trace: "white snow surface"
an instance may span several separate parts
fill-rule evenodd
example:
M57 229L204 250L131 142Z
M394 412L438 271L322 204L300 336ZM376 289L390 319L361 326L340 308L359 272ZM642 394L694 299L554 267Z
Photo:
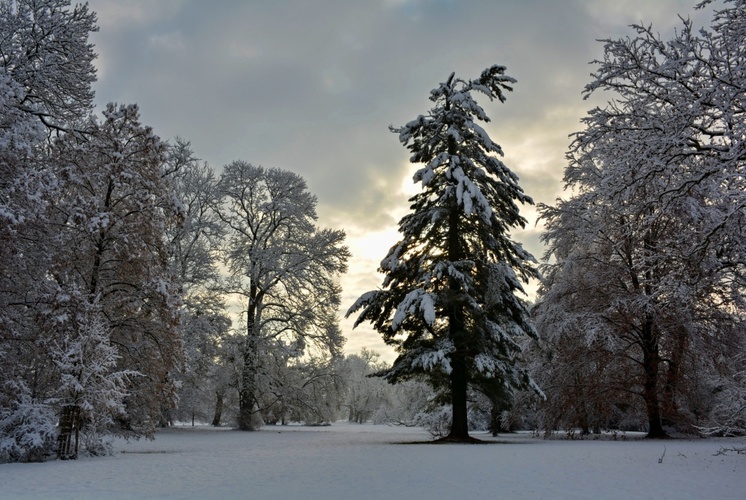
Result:
M631 435L625 440L588 440L544 439L525 432L495 437L475 432L474 436L493 443L481 445L445 445L415 444L431 437L421 429L340 422L328 427L270 426L252 433L206 427L176 427L158 432L155 439L115 443L115 456L30 464L0 464L0 498L87 498L262 499L437 499L441 498L488 499L619 499L638 498L661 499L742 499L746 490L746 455L720 450L746 447L746 438L724 438L647 441Z

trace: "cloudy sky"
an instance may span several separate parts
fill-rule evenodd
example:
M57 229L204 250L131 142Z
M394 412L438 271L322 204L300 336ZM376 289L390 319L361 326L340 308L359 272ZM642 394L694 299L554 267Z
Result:
M710 12L693 11L693 0L256 0L87 0L98 16L100 31L92 36L98 57L97 105L111 102L139 104L143 121L166 141L178 136L190 141L197 156L218 170L235 159L292 171L304 177L319 201L319 226L345 230L352 255L349 272L343 279L343 311L362 293L382 284L377 265L397 238L397 222L407 211L407 199L414 191L408 153L388 127L401 125L430 109L429 92L454 71L463 78L477 77L485 67L501 63L518 82L505 104L480 101L493 122L485 128L505 152L504 162L519 175L524 190L537 202L552 203L562 192L563 159L571 133L580 129L579 120L591 106L581 95L594 67L588 63L603 56L603 45L598 39L631 35L630 23L651 23L664 37L680 24L678 13L700 22L710 19ZM394 356L367 324L351 331L352 319L343 321L348 353L366 347L382 352L388 361ZM543 252L532 206L522 212L531 222L527 230L513 235L539 258Z

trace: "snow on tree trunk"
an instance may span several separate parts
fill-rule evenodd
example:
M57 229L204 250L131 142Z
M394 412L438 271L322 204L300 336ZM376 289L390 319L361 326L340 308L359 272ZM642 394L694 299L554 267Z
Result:
M257 389L259 346L258 337L256 326L254 308L250 305L247 311L250 319L247 321L246 332L246 339L243 351L243 362L241 374L241 384L239 394L239 407L238 426L239 430L254 431L259 427L258 422L258 416L256 412L256 407L258 399Z

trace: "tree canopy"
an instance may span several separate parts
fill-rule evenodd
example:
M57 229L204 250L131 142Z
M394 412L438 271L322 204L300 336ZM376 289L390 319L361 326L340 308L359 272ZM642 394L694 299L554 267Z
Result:
M638 394L646 409L649 437L665 436L664 423L683 430L704 423L699 416L712 410L711 385L723 384L743 368L730 364L743 341L745 256L743 241L746 219L744 161L746 157L743 64L746 2L736 1L715 15L711 29L697 32L687 19L670 41L662 40L650 26L634 26L634 37L604 40L604 56L585 91L611 90L615 97L605 107L591 109L583 120L586 129L574 135L564 179L573 195L553 206L539 207L546 224L544 239L548 244L545 282L538 311L538 321L558 351L575 344L574 337L589 348L572 362L576 368L612 359L602 377L583 381L585 387L602 381L606 394L623 391ZM561 364L559 371L572 368Z

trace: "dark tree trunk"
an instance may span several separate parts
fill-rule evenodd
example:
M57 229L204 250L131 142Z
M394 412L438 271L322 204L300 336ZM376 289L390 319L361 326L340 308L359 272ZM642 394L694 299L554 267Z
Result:
M495 379L482 387L482 392L488 397L491 404L489 429L492 435L496 436L500 433L511 433L510 424L504 424L502 420L503 413L510 410L512 405L511 400L501 380Z
M241 388L239 392L239 405L238 426L239 430L243 430L252 431L256 430L254 414L254 409L256 398L256 383L257 367L256 358L257 354L256 349L256 342L254 336L249 334L245 348L244 355L241 383Z
M643 384L642 396L645 404L648 420L648 431L647 438L662 438L667 437L662 425L658 388L660 364L660 344L657 329L653 315L645 312L639 339L639 344L642 350ZM632 273L632 284L636 291L644 293L646 297L653 297L653 290L651 285L656 279L654 268L646 268L644 284L638 279L636 273ZM654 238L651 233L647 233L642 241L646 255L654 255ZM628 258L628 267L633 270L631 254Z
M446 439L450 441L469 441L470 437L468 433L467 391L468 383L468 376L465 363L461 356L457 356L452 359L451 386L452 419L450 432Z
M216 392L216 400L214 412L214 416L211 425L214 426L219 427L221 424L222 415L223 407L224 393L221 389Z
M642 337L644 381L642 394L646 407L649 428L646 438L665 438L667 435L662 426L659 396L658 391L660 360L657 337L652 320L647 319L643 327Z
M667 368L665 375L665 384L663 389L662 414L661 419L669 425L674 425L680 428L687 424L683 420L678 406L677 397L679 388L679 384L683 377L682 373L683 369L683 361L687 347L688 339L686 331L683 327L674 332L675 338L672 339L673 346L669 349L669 358Z
M247 307L247 323L246 327L247 337L244 345L243 362L239 395L239 403L238 426L239 430L253 431L257 429L254 407L257 400L256 388L258 371L258 334L256 326L260 324L258 304L258 293L255 286L251 286L249 299Z
M490 420L489 429L492 436L497 437L501 429L500 414L500 409L493 403L491 408L490 415Z

